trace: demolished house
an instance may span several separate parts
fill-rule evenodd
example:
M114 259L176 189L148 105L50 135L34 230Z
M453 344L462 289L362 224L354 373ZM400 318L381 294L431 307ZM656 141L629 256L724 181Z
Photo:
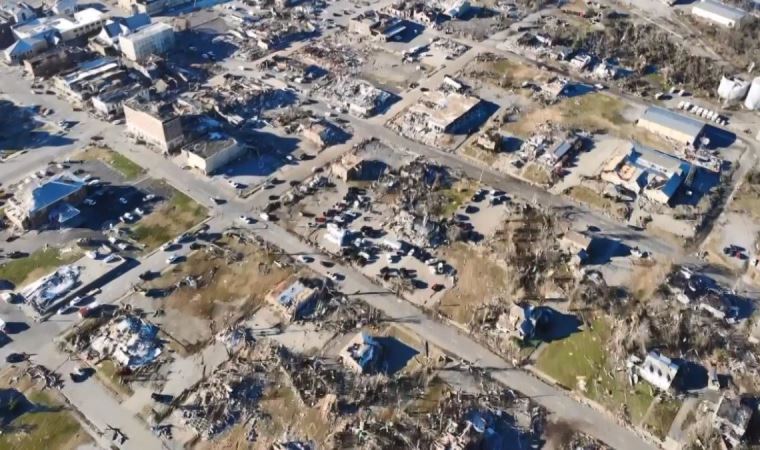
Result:
M302 313L314 305L322 294L322 289L316 286L309 280L294 276L283 281L273 288L266 296L266 300L277 309L289 320L296 320L302 317Z
M541 330L546 328L550 322L550 310L544 307L531 305L525 302L521 303L512 303L508 311L500 316L497 323L497 329L519 339L526 341L534 339Z
M159 327L133 315L126 315L113 319L103 326L90 341L90 348L102 359L107 358L113 360L122 367L133 370L153 363L161 355L163 344L159 336Z
M180 408L180 415L182 422L204 440L210 440L228 430L236 424L246 423L258 413L258 404L263 394L266 383L266 370L262 363L248 360L234 360L217 369L192 392L186 401Z
M25 288L22 295L26 303L32 307L36 313L42 315L54 309L61 300L62 300L74 289L80 285L80 270L79 266L73 265L67 265L59 268L54 272L44 277Z
M346 108L351 114L363 118L371 117L379 113L396 101L398 97L387 91L378 88L374 86L369 82L351 77L345 77L337 80L324 88L322 93L328 102L339 105Z
M721 435L731 447L738 447L742 442L748 430L750 421L752 419L753 411L749 406L742 404L741 398L734 398L723 395L720 399L713 415L712 424L721 434Z

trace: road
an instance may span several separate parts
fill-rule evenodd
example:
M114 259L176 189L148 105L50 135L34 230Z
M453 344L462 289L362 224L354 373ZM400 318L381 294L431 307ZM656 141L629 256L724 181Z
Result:
M362 298L427 341L472 364L487 368L495 379L533 399L547 408L557 418L576 425L579 429L616 448L637 450L653 448L636 434L607 415L578 403L565 392L513 367L455 328L428 317L422 310L371 283L364 275L349 267L341 267L346 278L341 287L344 292L373 293ZM112 148L147 168L153 177L162 178L211 209L211 229L220 230L232 224L240 214L255 215L268 200L267 196L287 189L287 182L270 191L262 191L245 200L235 197L233 191L194 174L184 171L171 161L144 147L132 144L123 134L123 128L91 119L86 114L73 112L68 104L50 96L40 97L29 93L29 82L19 78L17 69L2 69L4 88L16 100L27 104L44 103L56 111L49 119L55 121L63 119L81 121L69 134L75 141L65 146L40 148L0 165L0 179L7 183L17 180L55 158L60 159L84 146L94 134L101 135ZM526 183L459 156L417 143L397 135L383 126L388 115L367 121L347 116L355 132L354 138L348 144L331 148L319 154L314 161L284 169L277 176L287 181L302 180L311 174L311 167L323 165L347 151L351 145L365 138L376 137L397 148L405 148L454 168L489 185L521 198L565 210L578 224L595 225L608 235L656 253L674 255L682 251L674 245L643 232L634 231L560 197L553 196ZM107 424L121 428L130 438L123 448L159 448L161 444L140 421L120 407L98 382L90 380L80 384L67 383L64 392L74 406L93 422L102 432ZM32 326L0 351L2 358L10 351L26 351L37 354L34 360L52 368L61 367L64 373L73 365L54 347L53 338L77 322L74 317L55 316L52 320ZM138 274L146 270L161 270L166 267L165 254L157 252L140 259L139 265L106 286L97 299L104 304L118 301L138 280ZM251 227L253 232L291 254L320 254L319 250L299 240L276 224ZM445 74L454 74L481 50L497 51L494 47L479 46L420 84L434 89ZM18 311L3 305L0 313L14 320L27 322ZM420 95L417 90L389 113L394 113ZM226 198L227 202L221 205L212 204L210 197ZM311 268L326 276L326 269L314 263ZM313 107L323 112L329 109L320 103Z

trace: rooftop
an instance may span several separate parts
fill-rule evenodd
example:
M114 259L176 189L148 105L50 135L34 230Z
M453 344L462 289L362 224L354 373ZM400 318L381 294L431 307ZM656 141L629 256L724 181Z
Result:
M136 31L122 38L132 40L137 40L147 38L167 31L171 31L172 27L162 22L155 22L143 27Z
M234 138L218 133L213 132L185 146L183 150L187 151L205 159L210 157L233 146L237 145L237 141Z
M712 0L702 0L702 1L694 4L693 10L700 10L725 18L730 20L739 21L747 15L747 14L744 10Z
M31 202L28 209L31 212L43 209L56 202L79 190L85 186L84 181L69 173L62 173L47 181L31 188Z
M680 132L692 136L695 140L701 133L704 128L705 124L700 121L671 111L667 109L655 106L649 106L640 119L645 120Z
M476 97L465 95L455 92L432 91L425 94L416 105L412 106L411 111L417 113L427 115L430 121L434 122L443 128L447 127L480 103L480 99Z

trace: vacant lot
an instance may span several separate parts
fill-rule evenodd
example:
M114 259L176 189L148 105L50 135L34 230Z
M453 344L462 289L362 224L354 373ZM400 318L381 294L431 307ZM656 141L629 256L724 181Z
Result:
M144 217L133 229L132 237L144 246L148 251L154 249L202 221L207 215L207 209L186 195L172 188L168 199L152 212Z
M280 267L274 264L275 256L255 244L243 244L229 239L219 240L219 246L193 252L185 262L179 264L159 278L146 284L146 290L178 287L162 300L166 315L154 320L166 333L188 348L205 343L211 336L213 327L220 331L243 317L247 317L262 304L267 293L276 285L294 273L293 269Z
M105 162L122 175L125 180L133 180L146 172L143 168L126 157L110 149L101 147L89 147L76 156L76 159L89 160L97 160Z
M475 79L487 82L496 86L507 89L520 87L525 82L539 82L547 80L549 76L547 72L539 70L537 68L514 61L504 57L500 57L492 55L485 55L480 57L469 65L465 72L465 76Z
M12 403L4 414L8 414L9 423L3 427L3 431L0 435L0 450L29 450L50 449L73 450L91 441L89 435L81 429L80 424L68 410L64 403L58 399L53 391L39 391L29 380L27 376L11 384L10 379L18 374L15 369L11 369L5 373L0 382L0 390L16 391L24 396Z
M652 389L645 383L640 383L632 388L624 381L622 373L615 371L616 363L608 360L609 353L605 347L610 337L609 324L603 319L595 319L587 328L564 339L547 344L540 353L536 365L539 370L550 376L569 389L577 390L587 397L604 405L615 413L624 413L632 423L637 424L643 419L654 397Z
M586 186L579 185L569 188L566 192L566 194L577 201L590 207L604 211L610 214L614 217L623 220L627 215L627 208L624 204L605 197L601 194Z
M735 194L733 201L729 208L732 211L748 214L757 219L760 219L760 171L755 170L750 172Z
M438 306L439 311L444 315L455 321L467 326L483 305L497 297L506 295L509 288L506 269L487 255L481 254L478 248L462 243L456 243L444 251L443 258L449 262L458 272L458 281L455 287L446 292Z
M80 252L76 250L65 251L58 248L49 247L51 248L42 249L35 252L26 257L8 261L0 266L0 278L12 282L18 288L27 284L53 271L60 266L74 262L82 256Z
M546 167L536 163L530 163L523 168L522 176L526 179L536 184L545 186L550 184L551 180L551 176L548 169Z

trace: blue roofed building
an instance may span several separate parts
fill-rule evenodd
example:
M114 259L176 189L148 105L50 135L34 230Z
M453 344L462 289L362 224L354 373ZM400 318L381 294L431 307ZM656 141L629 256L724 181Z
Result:
M12 224L21 229L31 229L40 228L46 225L68 227L76 225L81 217L80 212L77 207L84 199L86 195L86 185L83 180L69 173L62 173L41 182L36 180L27 182L21 185L14 197L9 200L6 210L6 216Z
M638 120L637 125L649 131L678 143L695 146L698 140L704 134L705 123L696 119L656 106L650 106Z
M669 204L694 167L688 162L669 154L634 143L626 142L617 147L603 168L601 175L602 180L624 188L635 193L644 195L651 200L664 204Z
M288 320L300 318L302 312L310 305L317 300L321 290L313 287L307 286L307 282L295 276L285 280L277 285L268 293L266 298L268 302L276 308L288 318Z
M339 357L344 364L351 369L359 373L367 373L376 370L382 358L382 347L379 341L374 338L366 332L360 332L352 338L348 345L341 350Z

